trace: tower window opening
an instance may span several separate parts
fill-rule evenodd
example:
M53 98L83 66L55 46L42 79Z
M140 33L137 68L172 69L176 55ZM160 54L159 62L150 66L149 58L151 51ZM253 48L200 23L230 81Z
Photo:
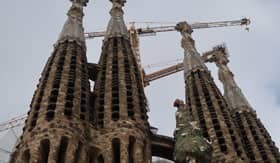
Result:
M115 162L113 163L120 163L120 153L121 155L120 146L120 139L116 138L112 140L113 159Z
M30 161L30 152L28 148L26 151L24 151L22 158L23 163L29 163Z
M35 127L37 122L36 118L35 120L32 120L31 125L33 127Z
M78 147L75 153L75 157L74 160L75 158L74 163L79 163L82 149L82 144L83 143L79 142Z
M99 163L104 163L104 159L102 155L101 155L97 158L98 162Z
M61 139L59 148L57 156L57 162L60 163L65 163L65 158L68 144L68 140L69 141L67 137L63 136Z
M55 110L56 104L57 103L50 103L48 106L47 110Z
M85 120L86 119L84 114L80 114L80 119Z
M50 111L47 111L46 115L46 119L49 121L53 119L55 114L53 110L48 110Z
M42 140L40 144L41 161L41 163L48 163L49 152L50 150L50 143L48 139L44 139L46 140Z
M86 108L85 105L82 105L80 109L82 113L83 111L83 113L86 112Z
M129 163L134 163L134 155L135 151L134 153L135 149L134 151L135 146L134 148L135 144L135 140L136 141L134 137L130 136L129 139L128 153L129 155L128 154L128 159Z
M68 108L67 107L64 111L64 115L68 116L68 117L72 116L72 110Z
M72 101L74 97L73 94L69 94L71 93L67 94L66 99L66 101Z

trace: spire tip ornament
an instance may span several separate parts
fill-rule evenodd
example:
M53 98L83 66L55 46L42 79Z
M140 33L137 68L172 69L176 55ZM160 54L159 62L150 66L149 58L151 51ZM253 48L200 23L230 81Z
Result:
M176 30L181 33L182 36L181 45L184 50L184 70L185 78L189 75L192 70L199 68L197 69L202 69L207 70L207 68L202 60L202 59L195 47L195 42L192 37L191 35L193 31L190 25L186 22L179 22L175 27Z
M83 4L81 5L86 6L88 5L86 4L90 1L88 0L69 0L73 3Z
M70 0L72 3L72 5L69 10L67 14L68 16L68 18L65 23L59 37L57 42L55 45L55 46L61 42L63 42L67 40L70 41L75 41L82 46L86 47L85 46L85 41L83 23L83 18L84 14L83 11L83 7L86 6L89 0Z
M113 5L111 10L110 11L111 17L110 21L108 25L106 34L105 39L106 41L108 38L115 37L124 37L125 39L129 39L129 34L123 18L124 13L122 8L126 2L126 0L109 0L111 1Z

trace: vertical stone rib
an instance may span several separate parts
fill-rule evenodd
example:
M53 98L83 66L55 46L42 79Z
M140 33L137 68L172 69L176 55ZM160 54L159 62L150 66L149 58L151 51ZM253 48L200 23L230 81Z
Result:
M128 108L127 103L127 95L126 80L125 67L124 58L124 54L125 56L123 49L124 49L124 45L122 43L122 38L118 38L118 50L119 48L118 55L118 59L119 63L118 67L119 71L119 99L120 109L119 113L120 115L120 119L126 119L128 116L128 111L127 113Z
M147 112L147 102L146 97L144 93L144 88L142 83L141 74L141 73L138 66L136 59L134 55L131 55L130 58L131 69L134 70L132 73L133 74L136 85L137 91L137 95L139 98L139 105L141 114L141 118L144 122L145 121L148 119ZM132 48L128 48L130 54L133 54L133 52Z
M194 78L194 74L192 73L188 78L189 84L185 87L189 88L186 92L188 92L188 94L186 94L186 98L191 100L188 100L189 103L191 103L191 111L190 109L192 116L193 116L195 121L199 122L199 125L202 130L203 136L209 140L211 140L210 139L207 128L209 128L209 126L208 125L212 124L210 123L206 123L205 112L202 111L202 107L198 93L197 86L197 85ZM191 90L190 88L192 88Z
M111 118L112 120L116 121L120 119L120 109L121 111L120 102L120 83L121 81L119 80L120 76L119 52L118 42L118 38L113 38L113 42L112 57L112 94L112 99L111 104L112 104L111 108L112 113ZM116 94L115 96L113 95Z
M261 156L257 148L255 148L256 144L254 141L254 143L250 143L250 141L252 141L254 139L252 134L251 133L247 128L248 128L248 124L246 124L246 118L239 114L236 114L236 118L234 119L239 123L236 123L239 129L240 134L243 141L244 147L245 150L248 157L251 161L255 160L258 161L262 161Z
M139 96L138 93L137 88L139 87L135 84L137 81L137 80L134 75L135 75L133 70L135 70L135 68L133 64L132 58L130 55L129 44L126 44L124 39L122 39L122 43L124 44L124 50L126 51L125 60L126 64L127 62L127 67L125 64L126 70L125 69L126 77L127 97L128 111L128 116L133 118L135 113L135 119L138 121L142 120L141 119L141 110L137 108L141 107L140 106L139 103L140 103L139 98L133 98ZM133 106L129 106L130 103ZM128 102L131 101L133 102Z
M103 64L106 64L106 71L105 75L106 77L106 81L104 87L105 91L104 92L104 112L105 116L104 121L105 125L108 125L112 118L112 108L111 110L112 102L112 82L109 81L112 81L112 61L111 59L113 56L114 55L107 52L112 51L113 47L113 40L110 40L111 43L109 45L106 55L107 55L106 62ZM107 127L109 126L105 126Z
M126 94L127 113L128 117L132 118L130 119L135 119L135 113L136 109L135 108L136 104L134 99L133 98L133 94L137 93L131 91L135 89L131 88L133 87L131 76L132 75L130 70L130 66L128 65L131 65L129 61L128 53L126 45L124 42L124 39L122 39L122 43L124 46L122 47L123 55L123 61L124 75Z
M108 54L107 52L108 48L109 50L110 44L107 44L102 47L102 53L100 58L99 65L101 65L101 71L100 71L95 85L94 92L98 92L100 94L96 95L95 105L94 103L96 110L96 116L97 126L103 128L104 126L104 120L105 114L104 116L105 102L105 91L106 93L105 87L105 83L107 83L107 75L106 75L108 70L107 59ZM107 104L107 99L106 102Z

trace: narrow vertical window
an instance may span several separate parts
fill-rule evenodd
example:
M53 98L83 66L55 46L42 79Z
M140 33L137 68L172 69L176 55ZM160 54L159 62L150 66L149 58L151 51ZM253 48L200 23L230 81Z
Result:
M44 139L46 140L42 140L40 144L40 148L41 160L42 163L48 163L48 159L50 147L50 143L48 139Z
M146 159L146 151L147 145L146 141L144 141L143 149L142 150L143 160L145 163Z
M134 153L135 140L136 141L134 137L132 136L130 136L129 139L128 153L129 153L128 157L129 163L134 163L134 155L135 151Z
M80 157L82 149L82 144L80 141L77 149L75 153L75 158L74 163L78 163L80 161Z
M68 138L66 137L62 137L60 143L60 145L57 157L57 163L64 163L65 161L66 152L68 144Z
M29 163L30 161L30 153L29 149L27 150L23 153L23 158L22 156L23 163Z
M100 155L97 160L98 160L98 163L104 163L104 159L102 155Z
M114 138L112 142L112 146L113 152L112 150L113 154L113 157L114 163L120 163L120 139L116 138L115 139Z

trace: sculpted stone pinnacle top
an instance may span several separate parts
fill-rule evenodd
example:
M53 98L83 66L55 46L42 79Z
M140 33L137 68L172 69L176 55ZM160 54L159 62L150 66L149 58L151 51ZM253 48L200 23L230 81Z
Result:
M176 25L175 29L181 33L182 37L181 45L184 50L185 55L184 56L184 72L185 76L187 76L190 71L191 70L195 68L200 68L207 69L207 68L204 64L200 56L195 47L195 45L194 41L191 36L191 33L194 31L190 28L192 27L186 22L181 22Z
M62 42L66 40L74 40L78 42L79 44L84 45L85 40L84 35L84 29L82 23L82 19L84 15L83 10L83 6L86 6L88 0L69 0L73 3L70 9L67 14L68 16L68 18L64 25L62 30L59 36L57 43Z
M192 161L196 163L210 163L212 158L212 148L210 143L207 139L203 137L201 129L196 125L197 122L193 120L193 117L191 116L189 111L187 107L182 100L177 99L174 103L174 106L177 107L176 118L176 128L174 133L175 143L175 157L176 163L191 163Z
M110 12L111 16L111 19L108 25L106 34L105 39L106 41L108 38L115 37L123 37L127 39L129 39L129 36L127 28L123 19L123 15L124 13L122 9L123 5L124 7L125 0L111 0L111 1L113 4L112 8Z
M241 90L235 82L233 73L232 73L227 65L229 61L228 58L227 51L225 47L224 46L222 52L221 50L215 55L216 61L217 62L215 62L218 68L219 80L223 83L224 89L224 96L227 101L232 108L232 109L244 107L248 109L252 109L252 108L244 95Z

